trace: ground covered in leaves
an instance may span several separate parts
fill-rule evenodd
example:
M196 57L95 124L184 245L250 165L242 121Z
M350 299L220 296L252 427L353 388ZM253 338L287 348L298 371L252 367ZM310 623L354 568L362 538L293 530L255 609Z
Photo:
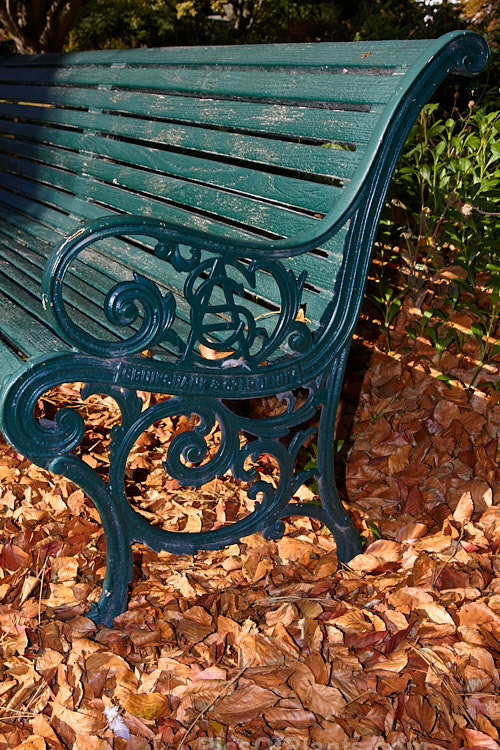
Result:
M116 620L114 629L96 626L84 616L90 600L98 598L105 562L103 534L96 511L75 486L34 467L0 440L0 749L35 750L137 750L177 748L229 750L310 748L321 750L500 748L500 560L500 495L497 464L500 412L497 396L442 382L412 354L386 354L374 345L368 352L358 342L347 378L339 434L345 433L349 454L338 484L367 543L366 552L339 570L332 538L315 520L290 520L284 537L275 543L256 534L225 550L178 557L138 547L129 610ZM235 520L245 509L244 493L225 476L196 493L184 492L145 456L152 437L135 447L130 468L132 494L142 492L142 513L163 515L166 525L195 531L203 527L206 514L213 525ZM85 459L99 469L106 467L106 431L113 420L92 396L86 407L92 426ZM160 424L155 438L161 443L186 424ZM64 402L77 397L69 387L56 396ZM315 498L312 490L304 490L302 501Z

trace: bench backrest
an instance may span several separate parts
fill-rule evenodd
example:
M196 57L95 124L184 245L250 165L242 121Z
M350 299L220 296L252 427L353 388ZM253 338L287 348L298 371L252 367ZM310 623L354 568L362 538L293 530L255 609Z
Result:
M419 108L450 70L472 73L482 68L487 56L486 44L476 35L458 32L436 40L393 41L340 44L282 45L108 51L4 58L0 65L0 199L56 228L63 237L75 227L75 222L112 213L130 213L163 219L225 237L243 239L269 253L297 256L283 262L298 277L302 268L308 270L302 301L313 328L319 326L342 263L351 220L369 183L379 204L398 151ZM267 288L252 300L268 311L280 303L279 294ZM306 249L307 258L296 255Z

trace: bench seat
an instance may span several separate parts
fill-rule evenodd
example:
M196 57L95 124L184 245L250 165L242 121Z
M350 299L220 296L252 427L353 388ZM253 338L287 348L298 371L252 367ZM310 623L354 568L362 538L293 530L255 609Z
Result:
M360 306L378 221L394 166L415 117L448 73L474 75L484 68L489 54L485 40L471 32L455 32L433 40L105 51L1 58L0 66L0 426L6 438L29 459L77 482L98 507L107 540L107 568L101 597L90 613L97 621L108 623L125 608L132 567L131 542L138 541L177 553L224 546L258 530L273 538L284 532L283 518L295 514L317 517L334 533L339 560L346 562L361 550L358 533L335 492L332 446L336 407L349 344ZM198 417L194 428L172 440L165 462L166 472L184 486L199 486L228 471L248 484L256 509L231 526L198 533L170 533L150 525L128 502L124 478L127 458L136 438L156 420L179 414ZM85 427L75 410L61 408L51 425L34 417L37 400L52 386L75 381L86 383L85 394L100 392L115 398L123 420L111 433L110 472L106 482L77 455ZM230 402L268 394L281 396L283 412L261 419L241 415ZM304 470L297 459L301 446L317 429L306 424L318 413L318 466ZM247 466L262 453L272 454L280 469L277 489ZM293 500L301 483L316 478L322 506ZM214 457L206 457L206 437L218 423L222 444ZM143 410L139 393L146 390L171 397Z

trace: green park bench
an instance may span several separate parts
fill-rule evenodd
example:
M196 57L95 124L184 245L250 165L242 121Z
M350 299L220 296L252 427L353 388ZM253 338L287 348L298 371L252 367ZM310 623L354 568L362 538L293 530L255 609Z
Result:
M221 548L259 530L269 539L283 535L285 517L304 514L325 523L335 538L339 560L346 562L361 551L359 534L335 491L332 448L336 408L350 340L362 300L377 224L396 161L417 113L449 73L474 75L485 67L489 53L485 41L473 32L454 32L434 40L122 50L28 56L8 55L0 60L0 427L7 441L32 462L74 481L96 505L106 535L107 565L101 598L89 615L106 624L126 608L134 541L177 554ZM205 531L169 531L150 523L127 499L125 476L128 456L142 433L158 420L185 415L191 427L172 438L164 464L165 474L184 487L199 487L229 471L244 484L255 509L232 524ZM37 402L49 389L66 382L84 382L83 397L99 392L115 399L122 419L111 431L109 475L105 480L77 453L85 434L84 420L75 409L62 406L52 419L37 417ZM236 407L240 400L279 395L282 411L261 417ZM280 472L276 486L259 474L254 463L263 453L272 456ZM317 431L317 466L306 468L297 459L301 447ZM296 496L299 486L315 477L322 505L301 502ZM220 431L220 447L207 455L207 436L216 426ZM171 396L154 399L146 409L138 391Z

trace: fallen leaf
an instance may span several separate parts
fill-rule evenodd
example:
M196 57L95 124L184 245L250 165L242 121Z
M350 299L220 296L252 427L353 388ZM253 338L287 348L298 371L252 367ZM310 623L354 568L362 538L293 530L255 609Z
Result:
M170 706L168 698L164 695L157 693L151 693L147 695L142 694L130 695L123 701L122 706L123 709L134 716L150 721L155 720L169 710Z
M486 734L475 730L466 728L464 731L464 737L467 743L467 746L471 748L481 748L481 750L500 750L500 744Z
M241 724L250 721L260 715L266 709L276 704L278 700L278 696L270 690L254 685L248 685L237 689L229 695L222 698L215 706L211 715L218 721L224 724L233 725Z
M46 750L47 746L46 742L44 738L40 736L32 736L16 746L13 750Z
M462 495L453 513L453 517L457 523L463 523L470 520L472 516L474 509L474 504L472 498L471 492L466 492L462 494Z

